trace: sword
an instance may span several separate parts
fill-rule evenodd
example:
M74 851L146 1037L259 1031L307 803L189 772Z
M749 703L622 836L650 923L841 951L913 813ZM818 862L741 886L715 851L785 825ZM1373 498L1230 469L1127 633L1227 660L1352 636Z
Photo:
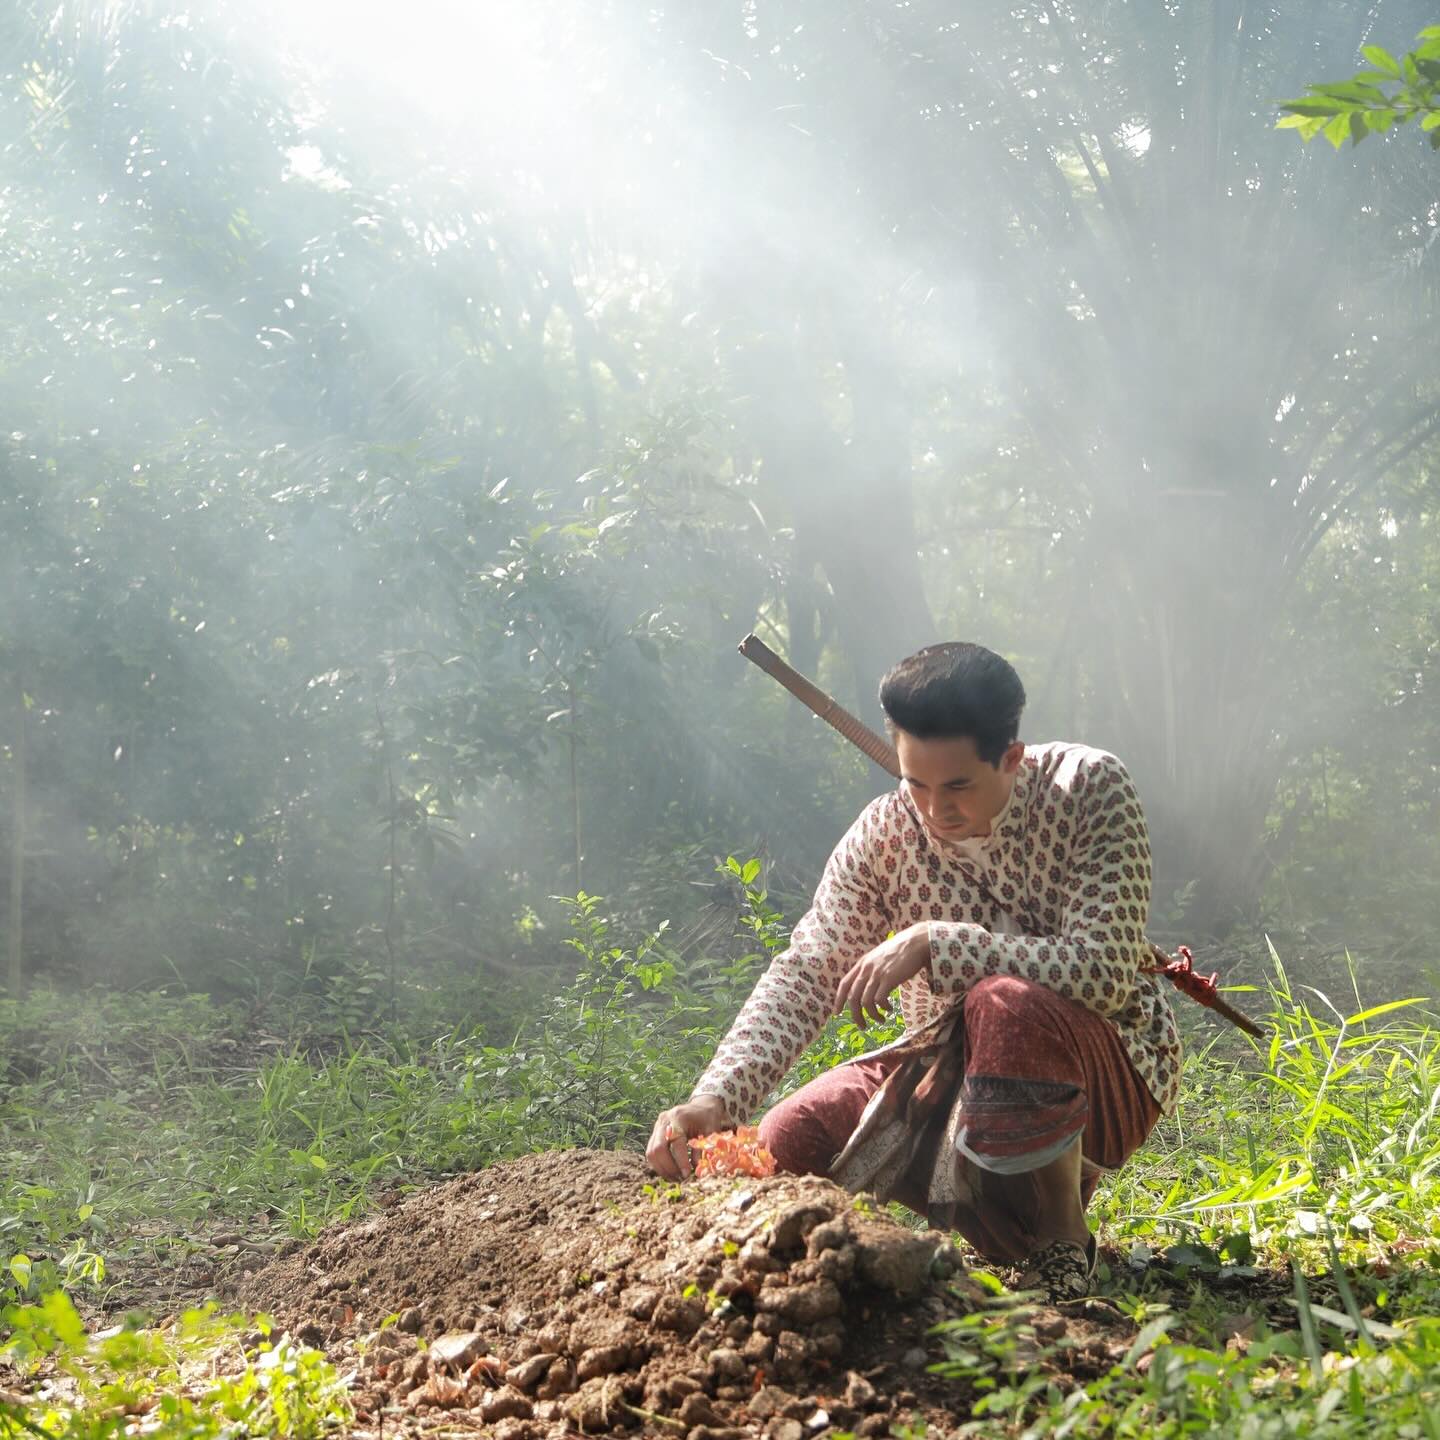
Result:
M819 717L896 779L902 778L897 752L887 741L809 680L791 667L753 633L747 635L738 646L740 653L777 681Z
M902 778L898 755L891 744L787 663L751 632L738 645L739 653L773 678L825 722L896 779ZM1219 997L1217 988L1218 972L1207 977L1195 971L1189 947L1180 947L1175 957L1153 942L1147 941L1154 964L1145 968L1151 973L1163 975L1184 993L1256 1038L1265 1038L1265 1031L1254 1021Z

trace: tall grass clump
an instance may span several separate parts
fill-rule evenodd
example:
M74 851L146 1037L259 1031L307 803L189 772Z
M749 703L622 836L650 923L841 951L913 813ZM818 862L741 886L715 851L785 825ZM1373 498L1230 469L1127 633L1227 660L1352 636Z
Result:
M1194 1239L1216 1243L1237 1232L1285 1250L1333 1232L1347 1256L1382 1260L1396 1250L1431 1247L1440 1237L1440 1035L1419 997L1345 1009L1316 987L1293 985L1277 957L1276 978L1269 991L1269 1039L1225 1054L1217 1041L1189 1059L1180 1107L1116 1183L1106 1202L1107 1219L1131 1235L1178 1230Z

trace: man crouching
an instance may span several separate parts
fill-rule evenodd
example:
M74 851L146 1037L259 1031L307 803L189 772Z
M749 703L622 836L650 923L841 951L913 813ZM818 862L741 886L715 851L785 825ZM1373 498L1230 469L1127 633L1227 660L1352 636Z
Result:
M1061 1301L1089 1293L1097 1255L1084 1213L1103 1171L1119 1168L1174 1105L1181 1064L1179 1033L1144 939L1152 875L1148 837L1138 797L1123 764L1107 753L1064 742L1025 746L1018 739L1025 690L1010 663L982 646L959 642L931 646L897 664L882 680L880 699L900 762L901 784L869 804L835 848L809 910L751 994L688 1101L659 1115L646 1152L652 1168L671 1179L690 1175L689 1139L747 1122L833 1015L849 1009L858 1026L882 1014L897 987L907 1034L891 1046L841 1064L773 1107L761 1122L760 1135L784 1172L821 1174L905 1202L935 1225L957 1230L989 1260L1025 1265L1022 1283Z

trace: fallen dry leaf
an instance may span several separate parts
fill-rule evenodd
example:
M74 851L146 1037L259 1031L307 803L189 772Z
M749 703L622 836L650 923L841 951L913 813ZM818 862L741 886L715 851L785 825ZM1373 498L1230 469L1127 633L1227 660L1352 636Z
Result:
M458 1405L466 1396L468 1388L465 1382L439 1374L432 1374L426 1382L407 1397L406 1406L414 1409L425 1402L448 1408Z
M507 1368L505 1364L495 1356L486 1355L478 1358L464 1372L466 1377L471 1380L482 1378L503 1383Z

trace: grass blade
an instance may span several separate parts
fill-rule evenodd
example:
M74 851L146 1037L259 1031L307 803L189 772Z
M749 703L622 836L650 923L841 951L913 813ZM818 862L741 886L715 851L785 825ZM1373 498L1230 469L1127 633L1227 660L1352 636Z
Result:
M1393 1001L1377 1005L1345 1018L1344 1025L1349 1026L1365 1022L1375 1017L1426 1002L1424 997L1414 997Z
M1299 1315L1303 1343L1311 1364L1312 1374L1317 1383L1323 1382L1323 1355L1319 1344L1314 1315L1302 1267L1298 1262L1292 1260L1292 1265L1296 1295L1295 1302Z
M1331 1228L1327 1222L1325 1229L1325 1240L1335 1283L1346 1313L1354 1323L1357 1331L1363 1340L1373 1345L1372 1331L1361 1313L1338 1252Z

